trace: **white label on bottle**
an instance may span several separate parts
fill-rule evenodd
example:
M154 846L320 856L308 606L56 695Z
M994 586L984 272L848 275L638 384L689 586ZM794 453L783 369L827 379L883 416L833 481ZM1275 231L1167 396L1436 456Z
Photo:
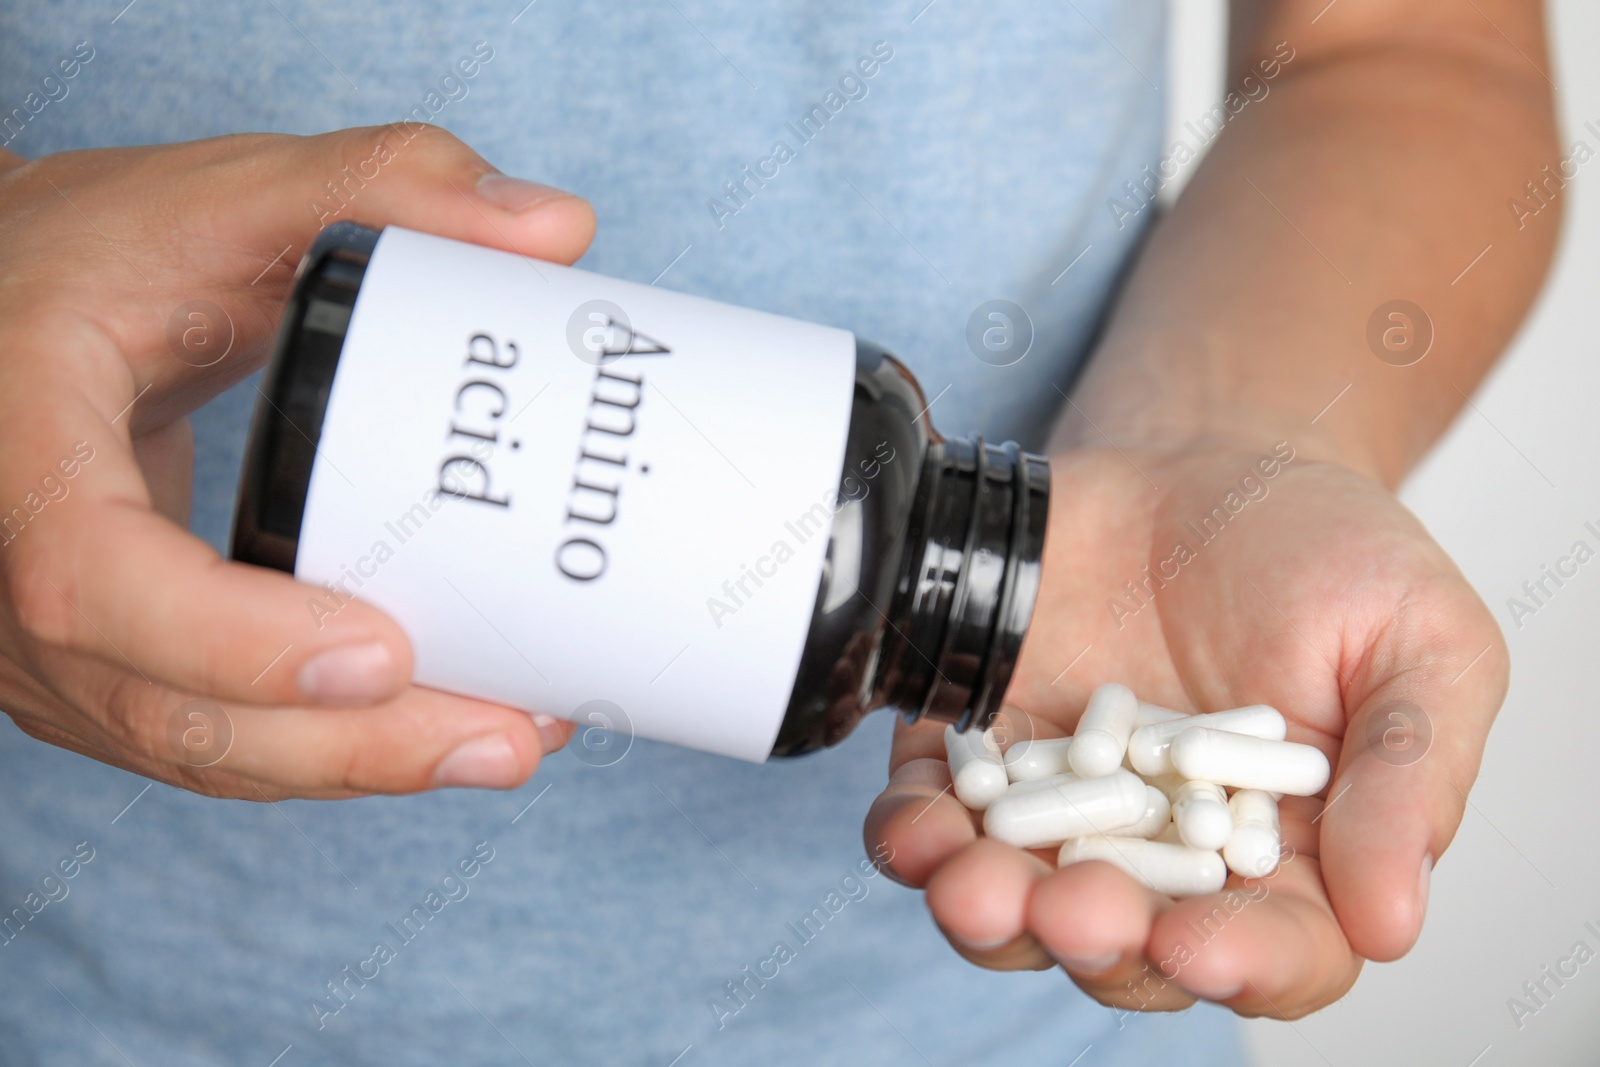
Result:
M751 760L767 758L787 706L814 609L840 475L854 387L854 340L850 333L392 227L378 240L352 315L322 429L299 541L295 576L325 587L309 607L323 621L353 595L395 616L414 643L416 683L593 724L608 722L619 707L635 734Z

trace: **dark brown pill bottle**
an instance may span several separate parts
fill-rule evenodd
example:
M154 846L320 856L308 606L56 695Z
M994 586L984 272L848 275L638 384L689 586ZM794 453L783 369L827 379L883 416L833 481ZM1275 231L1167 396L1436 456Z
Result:
M803 754L838 742L875 708L981 729L997 713L1018 656L1039 585L1049 494L1047 461L1016 446L935 433L921 387L893 355L849 333L405 230L339 223L322 232L301 264L251 430L232 539L234 559L287 571L317 587L306 609L319 626L356 598L393 614L413 641L417 683L750 760ZM608 743L583 730L573 744Z

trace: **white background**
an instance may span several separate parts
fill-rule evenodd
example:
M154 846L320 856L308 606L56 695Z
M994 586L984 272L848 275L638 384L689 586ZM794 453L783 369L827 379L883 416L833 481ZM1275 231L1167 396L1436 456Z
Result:
M1592 697L1600 683L1600 560L1585 568L1518 630L1510 620L1505 601L1578 539L1584 519L1600 520L1600 361L1595 358L1593 310L1600 295L1600 222L1589 170L1565 187L1567 228L1555 269L1539 304L1498 369L1401 494L1463 568L1503 624L1513 654L1513 680L1460 832L1434 874L1430 913L1421 941L1406 959L1389 965L1369 964L1353 991L1339 1003L1296 1023L1252 1021L1246 1032L1261 1064L1273 1065L1589 1065L1600 1062L1600 958L1588 964L1518 1030L1506 1002L1582 937L1600 951L1600 940L1582 929L1585 919L1600 927L1600 858L1592 816L1600 807L1600 725ZM1600 122L1600 78L1591 56L1600 35L1600 7L1591 0L1552 0L1549 6L1564 153L1579 136L1596 146L1583 121ZM1223 0L1170 0L1176 22L1169 90L1174 122L1199 113L1220 95Z

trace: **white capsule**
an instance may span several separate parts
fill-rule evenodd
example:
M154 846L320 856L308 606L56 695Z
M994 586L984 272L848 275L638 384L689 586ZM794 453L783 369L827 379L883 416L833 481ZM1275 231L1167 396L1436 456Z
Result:
M1162 791L1169 801L1173 799L1177 790L1188 780L1173 772L1169 772L1146 778L1147 783Z
M1007 791L1009 783L998 746L988 730L959 732L951 725L945 729L945 744L956 796L969 809L982 810Z
M1251 789L1240 789L1228 800L1234 819L1234 830L1223 850L1223 857L1229 869L1244 877L1264 877L1276 869L1280 860L1281 842L1278 803L1269 792Z
M1139 822L1146 813L1148 801L1144 783L1134 774L1119 769L1108 775L1065 782L1054 788L1033 788L1007 794L991 803L982 822L987 836L1015 846L1026 848L1052 846L1072 837L1116 831Z
M1096 835L1077 838L1064 842L1058 855L1058 867L1088 860L1100 860L1114 865L1154 891L1177 897L1201 895L1218 891L1225 885L1227 871L1222 859L1216 852L1196 849L1177 844L1126 837L1112 837Z
M1005 795L1011 796L1042 789L1049 789L1073 781L1079 780L1079 776L1070 772L1064 772L1050 777L1016 782L1010 785Z
M1186 713L1177 711L1153 704L1140 703L1135 717L1134 726L1135 731L1148 725L1191 717ZM1131 749L1124 755L1122 766L1137 773L1137 769L1132 762Z
M1183 841L1191 847L1204 850L1217 851L1227 843L1233 831L1233 820L1225 790L1209 781L1191 780L1178 787L1172 797L1172 818Z
M1163 722L1192 717L1188 713L1177 711L1153 704L1147 703L1139 703L1135 719L1135 729Z
M1280 741L1286 736L1286 721L1277 710L1267 705L1253 705L1204 715L1187 716L1141 727L1134 732L1128 742L1128 757L1135 770L1150 778L1173 770L1170 758L1170 744L1178 734L1190 728L1203 727Z
M1138 708L1137 699L1128 687L1115 683L1107 683L1096 688L1090 696L1086 709L1078 724L1068 756L1073 771L1084 777L1109 776L1121 766Z
M1071 737L1052 739L1035 739L1018 741L1006 752L1004 762L1009 779L1013 783L1046 778L1070 771L1068 752L1072 742Z
M1165 793L1155 786L1147 784L1145 788L1147 801L1145 814L1138 822L1116 832L1120 836L1143 838L1156 838L1171 822L1171 805Z
M1204 728L1185 730L1172 741L1170 752L1171 760L1176 770L1187 777L1197 778L1240 789L1254 789L1299 796L1313 795L1325 787L1331 774L1327 756L1313 746L1278 740L1270 740Z

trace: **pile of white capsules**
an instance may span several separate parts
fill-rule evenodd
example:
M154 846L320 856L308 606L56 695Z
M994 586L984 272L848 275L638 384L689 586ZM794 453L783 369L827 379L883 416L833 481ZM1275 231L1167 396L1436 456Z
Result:
M1331 772L1327 757L1316 747L1286 741L1286 720L1276 709L1262 704L1195 716L1140 702L1126 685L1105 684L1095 689L1072 737L1015 741L1003 755L992 730L960 732L947 726L945 740L956 796L970 809L982 812L985 835L1020 848L1059 847L1058 867L1093 859L1112 864L1155 891L1178 897L1216 892L1224 886L1229 869L1244 877L1262 877L1276 871L1281 851L1278 800L1281 795L1311 796L1325 788Z

